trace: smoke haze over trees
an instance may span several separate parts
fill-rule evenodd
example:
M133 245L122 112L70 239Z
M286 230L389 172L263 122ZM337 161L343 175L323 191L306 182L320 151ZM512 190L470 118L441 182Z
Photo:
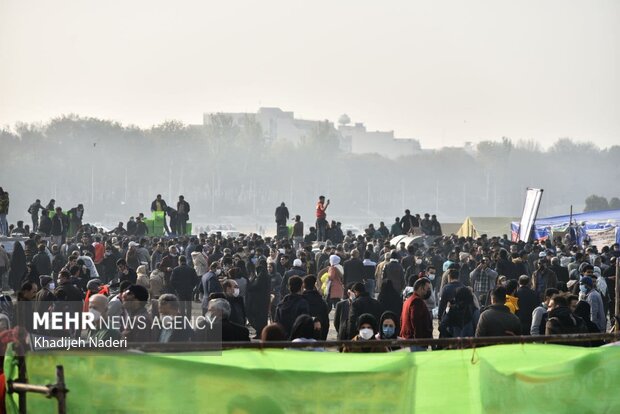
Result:
M141 211L148 214L150 203L159 192L172 205L181 193L191 203L194 223L215 223L228 216L249 216L260 222L272 222L274 208L283 201L309 225L314 223L314 206L318 195L323 194L332 200L327 219L353 220L357 223L384 220L388 224L407 207L417 213L437 213L440 220L461 220L466 216L520 216L526 186L545 189L539 216L567 214L571 204L582 210L585 198L591 194L611 197L617 194L620 173L617 167L620 156L620 146L601 149L590 143L578 143L566 138L560 139L545 152L534 141L482 141L471 149L449 147L391 160L377 154L355 155L339 152L337 137L330 135L329 128L318 128L308 140L297 146L282 142L265 143L260 125L248 118L240 127L223 115L215 115L210 126L189 126L172 120L148 129L122 125L113 121L69 115L54 119L45 124L22 124L0 130L0 169L1 185L11 196L9 219L27 218L27 206L39 197L44 204L54 197L65 210L84 202L87 221L113 224Z

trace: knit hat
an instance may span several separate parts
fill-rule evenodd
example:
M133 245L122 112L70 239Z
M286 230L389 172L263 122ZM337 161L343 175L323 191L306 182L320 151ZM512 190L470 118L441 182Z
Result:
M302 267L303 264L301 260L299 259L295 259L293 262L293 266L296 267Z
M41 275L40 277L39 275L40 285L42 287L44 287L54 279L48 275Z
M339 264L341 260L339 256L337 255L331 255L329 258L329 262L331 266L334 266Z

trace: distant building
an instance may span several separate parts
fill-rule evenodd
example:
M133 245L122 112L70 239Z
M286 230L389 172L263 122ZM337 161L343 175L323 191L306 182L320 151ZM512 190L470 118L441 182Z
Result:
M270 142L285 141L295 145L301 144L312 137L320 130L338 140L340 150L347 153L359 154L376 153L391 158L395 158L402 155L409 155L421 152L419 141L412 139L403 139L395 138L393 131L384 132L378 131L367 131L364 125L360 123L349 126L350 118L346 115L340 116L338 130L331 121L322 121L298 119L294 117L294 112L283 111L279 108L260 108L257 113L222 113L230 118L238 125L242 126L245 119L249 118L260 124L266 141ZM211 116L216 113L204 113L203 118L203 125L209 125L211 121Z
M343 115L340 119L341 123L338 128L343 138L351 143L351 153L356 154L364 154L375 153L389 158L393 158L420 153L421 149L419 141L415 139L395 138L393 131L368 131L363 123L356 123L353 125L347 125L342 122L349 119Z

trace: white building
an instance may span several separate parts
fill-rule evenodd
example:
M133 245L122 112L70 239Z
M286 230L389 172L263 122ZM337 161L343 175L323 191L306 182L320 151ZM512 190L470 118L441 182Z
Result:
M356 123L353 125L347 125L341 122L338 129L344 139L351 142L351 153L356 154L363 154L376 153L388 158L396 158L400 156L412 155L421 152L420 142L416 139L394 138L394 131L368 131L363 123ZM341 120L346 117L342 116Z
M242 125L244 119L249 118L260 124L266 141L273 142L282 140L297 145L309 139L320 130L338 140L340 149L346 153L360 154L377 153L386 157L393 158L403 155L410 155L420 152L420 146L419 141L412 139L403 139L395 138L393 131L367 131L363 124L347 125L350 121L348 116L344 115L340 117L338 130L329 120L323 121L296 119L293 112L283 111L279 108L260 108L257 113L224 113L224 115L232 118L235 123ZM203 118L203 125L210 125L211 117L215 113L204 113Z

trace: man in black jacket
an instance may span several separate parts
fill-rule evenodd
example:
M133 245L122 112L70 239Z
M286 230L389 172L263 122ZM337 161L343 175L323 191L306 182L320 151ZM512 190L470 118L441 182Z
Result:
M275 213L275 217L277 226L286 226L286 222L289 218L289 212L287 207L286 207L284 202L282 202L280 206L276 208Z
M155 200L151 203L151 207L150 208L151 212L160 211L165 212L167 209L167 205L165 201L162 198L161 194L158 194Z
M351 337L349 327L349 318L351 306L352 301L355 297L352 291L352 284L348 290L348 297L337 303L336 305L334 317L334 325L337 332L337 340L347 340Z
M406 235L411 231L413 227L417 227L417 221L415 217L410 214L410 210L408 209L406 210L405 211L405 215L401 218L400 222L402 234Z
M48 236L51 234L52 222L50 218L49 219L49 214L48 210L42 209L41 211L41 215L38 227L38 231L43 234L43 235Z
M310 311L309 305L306 299L301 295L302 285L303 283L301 277L297 276L291 276L288 281L288 286L290 294L286 295L280 304L279 303L276 309L275 322L279 323L283 326L286 336L290 335L291 329L296 318L300 315L305 314L309 315Z
M240 289L235 279L226 279L222 284L226 298L229 303L231 307L230 321L239 325L245 326L246 322L246 313L244 301L243 297L240 296Z
M72 312L81 312L82 308L82 303L84 296L81 290L74 286L71 280L71 276L69 272L64 270L59 273L58 282L59 284L54 291L54 295L60 304L60 307L59 311Z
M314 275L304 276L303 281L304 291L302 295L305 298L309 305L309 315L318 319L321 323L321 339L326 341L329 330L329 310L327 305L320 294L316 289L316 284L317 280Z
M189 219L190 206L188 202L184 200L184 196L180 195L179 200L177 204L177 235L181 236L186 234L186 224Z
M142 236L148 235L148 228L146 224L144 223L140 217L139 216L136 220L136 224L135 235L139 237L144 237Z
M128 266L126 260L121 258L117 260L116 264L118 272L118 276L119 282L126 280L133 284L137 283L137 275L136 271Z
M179 266L175 267L172 272L170 278L170 283L179 300L180 310L182 315L188 318L191 318L192 295L194 287L195 287L198 281L198 277L194 269L187 265L187 260L185 256L179 256Z
M383 280L391 280L394 287L397 292L402 292L406 285L404 272L403 267L400 263L399 254L394 250L390 255L390 259L388 263L384 266L383 271ZM380 314L377 320L380 320Z
M280 287L280 297L282 298L286 296L288 292L288 281L291 277L295 276L304 277L307 273L303 267L303 263L300 258L293 261L293 267L289 270L282 273L283 275L282 281Z
M560 265L560 259L557 257L555 257L551 259L551 264L550 269L556 274L557 282L561 282L565 285L568 282L569 278L569 273L567 268Z
M358 318L363 314L368 313L375 316L376 320L380 320L381 315L383 311L382 305L376 299L372 298L366 290L364 284L359 282L354 284L352 290L355 295L355 299L352 301L349 316L348 326L353 330L357 325ZM350 340L356 333L354 332L349 332Z
M211 342L237 342L239 341L250 342L249 331L246 327L234 323L229 320L231 310L229 302L225 299L221 298L216 298L209 301L207 315L206 313L207 322L198 332L197 337L204 341Z
M502 336L521 335L521 322L518 317L514 315L510 312L509 308L505 306L506 298L506 289L500 285L492 291L491 296L492 305L488 307L485 311L481 313L476 330L475 337Z
M45 244L40 244L38 247L38 252L33 258L31 264L34 269L39 276L44 275L52 275L52 270L51 261L47 253Z
M568 306L568 300L566 296L558 294L552 297L549 303L549 309L545 332L546 335L573 334L584 333L588 333L588 329L583 319L571 312ZM580 345L576 343L566 343L566 345Z
M60 246L64 243L64 239L67 233L68 227L68 221L67 217L63 213L61 207L56 207L56 212L52 219L51 234L52 235L51 242L56 245Z
M522 335L529 335L530 333L532 321L532 313L539 305L538 295L530 288L530 278L526 275L521 275L518 281L519 287L516 291L515 295L518 299L518 304L519 308L516 313L520 320L522 325Z
M456 291L460 288L464 286L459 280L460 272L456 269L448 269L448 278L449 282L443 288L440 293L440 300L438 312L438 316L439 320L441 320L449 302L454 299L456 295Z
M158 299L158 305L160 324L162 328L153 333L153 338L161 343L169 343L188 342L192 339L193 331L190 324L185 321L182 323L177 322L179 317L183 317L181 310L182 305L177 297L172 294L163 294Z
M359 258L359 252L356 248L351 251L351 258L344 262L344 281L345 285L349 285L351 283L364 282L364 266L363 262Z

